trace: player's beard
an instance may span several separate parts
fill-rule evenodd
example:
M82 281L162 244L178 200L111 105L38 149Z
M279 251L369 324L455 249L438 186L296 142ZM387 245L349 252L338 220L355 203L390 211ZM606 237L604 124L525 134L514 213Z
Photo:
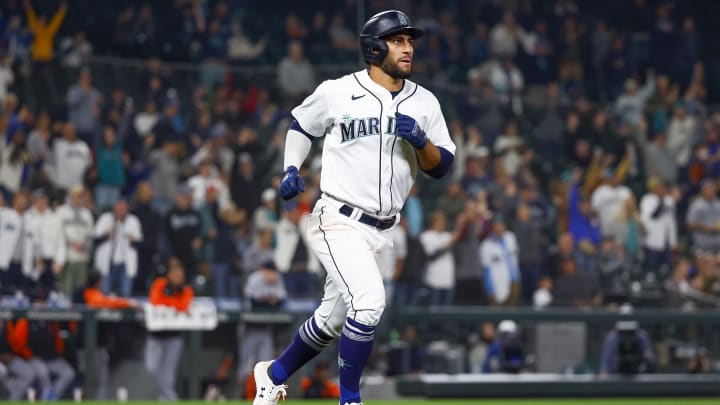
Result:
M394 79L405 79L409 78L411 74L412 68L408 69L407 71L403 71L399 66L398 62L394 62L390 60L391 59L386 57L381 64L381 69L387 74Z

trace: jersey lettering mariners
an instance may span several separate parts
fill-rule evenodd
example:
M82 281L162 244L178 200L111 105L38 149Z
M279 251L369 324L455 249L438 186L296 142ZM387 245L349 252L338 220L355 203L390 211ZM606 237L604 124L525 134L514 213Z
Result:
M432 143L447 150L454 155L455 146L451 139L438 101L431 92L413 82L406 80L403 87L395 97L387 90L372 80L367 71L363 70L337 79L323 82L291 113L305 131L315 137L324 137L321 178L321 192L373 215L382 216L393 216L401 210L417 174L418 166L414 148L401 138L395 136L395 112L413 117Z

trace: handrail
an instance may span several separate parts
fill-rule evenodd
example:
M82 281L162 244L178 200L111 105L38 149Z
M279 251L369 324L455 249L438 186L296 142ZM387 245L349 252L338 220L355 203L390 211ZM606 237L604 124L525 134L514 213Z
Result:
M720 313L715 309L696 309L692 310L659 308L642 308L634 310L630 313L622 313L617 309L595 308L591 309L557 308L536 309L529 307L496 307L474 306L422 307L411 307L400 308L395 313L397 317L407 320L431 322L442 321L458 321L481 319L485 321L499 321L505 319L512 319L518 321L561 321L606 322L633 320L641 322L680 323L692 323L697 322L720 323ZM143 310L126 310L92 309L82 306L67 309L43 308L0 309L0 319L14 319L22 317L41 320L79 320L88 315L92 316L99 321L140 321L144 319ZM221 322L237 321L242 319L255 321L266 320L270 322L290 319L292 313L287 311L275 312L254 312L238 310L218 310L218 316Z

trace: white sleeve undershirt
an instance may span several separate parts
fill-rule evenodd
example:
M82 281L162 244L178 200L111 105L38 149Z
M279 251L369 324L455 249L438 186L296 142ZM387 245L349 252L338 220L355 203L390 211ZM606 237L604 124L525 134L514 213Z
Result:
M290 129L287 134L285 143L284 160L284 170L291 166L296 166L299 170L304 161L307 157L310 151L312 144L311 140L303 134L295 130Z

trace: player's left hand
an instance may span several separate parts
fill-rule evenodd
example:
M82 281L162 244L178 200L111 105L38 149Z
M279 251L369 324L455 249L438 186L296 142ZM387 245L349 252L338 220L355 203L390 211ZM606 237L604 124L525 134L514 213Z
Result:
M280 194L283 199L287 201L304 191L304 182L302 178L299 173L299 170L294 166L289 166L285 172L279 188Z
M417 149L423 149L428 141L425 133L419 126L416 120L409 116L396 112L396 135L404 139Z

